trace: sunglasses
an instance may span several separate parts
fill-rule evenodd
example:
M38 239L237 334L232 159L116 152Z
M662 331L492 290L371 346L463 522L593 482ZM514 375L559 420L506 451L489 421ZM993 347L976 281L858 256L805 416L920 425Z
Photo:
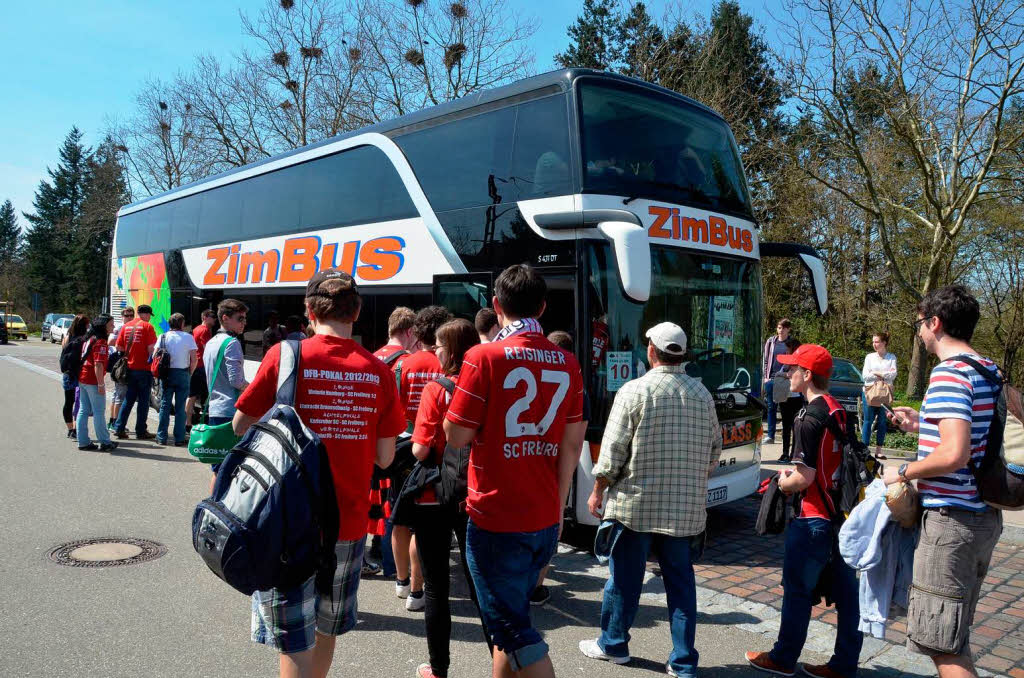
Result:
M916 320L913 324L914 334L918 333L923 325L929 320L936 316L930 316Z

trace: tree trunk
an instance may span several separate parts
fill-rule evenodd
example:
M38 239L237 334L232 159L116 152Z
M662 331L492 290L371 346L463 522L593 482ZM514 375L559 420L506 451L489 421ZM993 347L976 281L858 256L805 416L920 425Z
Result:
M860 287L859 302L861 312L867 312L869 301L868 297L869 293L870 264L871 230L872 218L866 213L863 220L862 238L861 247L862 251L860 277Z
M910 398L919 400L923 398L928 381L927 376L927 355L925 347L922 341L915 336L913 340L913 347L911 361L908 376L907 393Z

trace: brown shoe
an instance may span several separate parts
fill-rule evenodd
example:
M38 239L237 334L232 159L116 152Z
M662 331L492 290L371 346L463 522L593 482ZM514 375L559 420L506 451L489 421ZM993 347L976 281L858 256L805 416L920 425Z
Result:
M800 666L803 673L814 678L845 678L842 674L834 670L827 665L812 665L804 664Z
M772 660L768 652L746 652L745 657L752 666L762 671L777 675L789 677L794 676L796 669L787 669L779 665Z

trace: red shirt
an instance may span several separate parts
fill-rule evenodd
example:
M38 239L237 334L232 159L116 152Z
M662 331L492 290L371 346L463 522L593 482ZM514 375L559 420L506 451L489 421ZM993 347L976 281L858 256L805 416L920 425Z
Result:
M443 430L443 421L451 401L451 397L443 386L434 380L424 385L411 441L431 448L435 463L441 463L446 444L446 437ZM417 503L424 504L437 503L436 495L432 487L427 487ZM458 385L458 376L451 376L451 380Z
M85 384L98 385L95 367L100 363L106 370L106 363L108 352L106 341L92 338L88 340L83 348L83 363L78 377L79 382Z
M834 419L839 426L846 426L846 414L841 405L828 393L809 403L798 415L794 423L794 463L806 465L815 470L814 482L804 492L799 518L822 518L830 521L830 512L836 512L834 499L831 494L837 486L841 457L840 443L827 425L828 419Z
M300 374L296 392L296 408L304 423L319 436L326 448L335 485L340 519L339 540L354 540L365 537L370 504L368 494L378 438L394 437L406 427L393 376L385 365L352 340L322 335L315 336L302 342ZM237 409L252 417L262 417L274 404L277 385L280 345L276 344L268 350L253 381L237 400Z
M557 523L560 504L557 473L557 458L565 424L582 421L583 387L580 366L572 354L559 348L538 333L528 332L514 335L502 341L473 347L466 354L456 391L445 418L455 424L478 429L471 449L468 482L467 512L477 526L493 532L532 532L547 528Z
M121 353L126 351L130 342L131 346L128 356L128 367L132 370L145 370L149 368L149 347L155 345L157 341L155 330L149 322L138 318L122 326L116 341L116 346Z
M374 356L383 361L394 354L405 350L402 346L388 343L373 353Z
M206 343L213 337L212 330L204 323L202 323L193 329L192 334L197 347L197 369L203 368L203 354Z
M399 359L401 364L401 382L400 393L403 405L406 411L406 418L410 425L415 423L423 389L426 384L436 378L444 375L439 360L432 351L421 350L406 357Z

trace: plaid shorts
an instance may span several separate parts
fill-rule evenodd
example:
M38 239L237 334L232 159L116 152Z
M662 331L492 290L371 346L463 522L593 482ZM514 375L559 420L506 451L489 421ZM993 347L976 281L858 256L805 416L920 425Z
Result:
M125 384L114 382L114 388L112 404L115 405L119 405L124 402L127 391L127 384Z
M325 635L340 636L355 627L357 619L357 597L365 539L351 541L338 541L336 545L337 564L333 585L333 600L321 597L315 590L314 578L310 578L303 585L287 590L272 589L265 591L256 591L252 596L252 641L270 646L285 654L298 653L312 648L315 642L315 631Z

